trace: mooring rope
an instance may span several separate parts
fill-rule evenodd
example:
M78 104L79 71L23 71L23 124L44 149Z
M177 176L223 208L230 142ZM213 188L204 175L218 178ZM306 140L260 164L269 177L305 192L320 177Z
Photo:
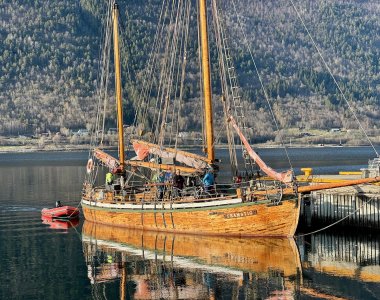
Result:
M364 204L368 204L375 198L374 196L371 198L366 202L363 201L362 205L354 211L337 221L327 226L317 230L304 234L300 234L295 236L295 238L311 235L325 230L334 226L339 223L348 218L352 215L356 214L357 212L363 208Z
M70 221L72 220L67 221L70 223L72 227L70 228L73 228L76 233L76 234L79 238L80 241L82 241L82 234L77 230L75 225Z
M79 207L81 204L81 199L76 207L76 209L80 210L79 209ZM70 219L71 217L76 211L75 209L69 216Z

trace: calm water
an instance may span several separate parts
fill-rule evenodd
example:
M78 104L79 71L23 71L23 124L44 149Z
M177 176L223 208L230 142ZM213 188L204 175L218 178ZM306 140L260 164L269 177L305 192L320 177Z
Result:
M354 234L350 233L322 233L294 240L270 239L232 239L197 237L122 231L81 221L69 229L65 223L43 224L40 218L40 212L43 207L53 206L56 200L75 207L79 204L81 187L85 173L86 152L64 153L0 154L0 266L0 299L121 299L168 299L328 299L333 296L351 299L380 299L380 237L373 233ZM293 166L297 172L302 167L314 167L315 173L330 174L342 170L357 170L365 166L374 155L370 148L338 148L290 149L290 155ZM288 168L283 151L275 149L261 149L259 154L275 168ZM225 161L226 151L219 150L218 156Z

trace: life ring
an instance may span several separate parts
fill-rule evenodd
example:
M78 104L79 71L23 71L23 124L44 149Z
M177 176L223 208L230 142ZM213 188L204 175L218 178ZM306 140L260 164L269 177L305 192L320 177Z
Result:
M87 173L90 174L92 172L93 168L93 159L90 158L87 163L86 168Z

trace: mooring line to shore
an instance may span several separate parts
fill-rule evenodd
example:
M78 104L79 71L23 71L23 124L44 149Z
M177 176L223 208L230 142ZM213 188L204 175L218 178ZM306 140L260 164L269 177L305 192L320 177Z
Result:
M346 219L355 214L360 210L362 209L365 204L369 204L375 198L374 196L369 199L369 200L365 202L363 201L362 205L354 211L337 221L329 225L322 228L308 233L296 235L295 238L311 235L325 230L331 227L332 227Z
M72 220L67 221L71 224L73 229L74 229L80 240L81 242L82 240L82 234L79 232L78 231L74 225L71 221Z
M80 240L82 240L82 234L78 232L78 231L75 227L72 222L71 216L72 216L73 213L74 215L75 210L69 217L69 218L68 222L72 225L72 229L73 227L75 231L78 236L79 236ZM81 204L81 199L76 207L76 209L79 209L79 207ZM79 219L79 214L78 217Z
M79 207L81 204L81 199L76 207L76 209L79 209ZM74 210L69 216L69 218L71 218L73 214L74 214L76 210Z

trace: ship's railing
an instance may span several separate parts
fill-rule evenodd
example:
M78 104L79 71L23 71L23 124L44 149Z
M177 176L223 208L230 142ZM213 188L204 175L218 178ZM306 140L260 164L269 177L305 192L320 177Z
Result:
M201 184L186 186L181 190L172 185L172 183L148 183L144 184L140 182L130 183L122 188L118 182L110 186L105 185L99 186L93 189L93 193L98 195L92 199L98 201L114 202L145 203L168 202L202 202L213 201L221 199L228 199L241 198L243 202L247 202L261 200L266 200L273 201L274 195L276 201L281 199L281 189L279 189L279 195L273 194L267 199L257 199L254 195L254 191L259 190L271 189L274 186L268 186L269 182L264 183L250 180L251 181L241 181L230 184L220 183L208 188Z

